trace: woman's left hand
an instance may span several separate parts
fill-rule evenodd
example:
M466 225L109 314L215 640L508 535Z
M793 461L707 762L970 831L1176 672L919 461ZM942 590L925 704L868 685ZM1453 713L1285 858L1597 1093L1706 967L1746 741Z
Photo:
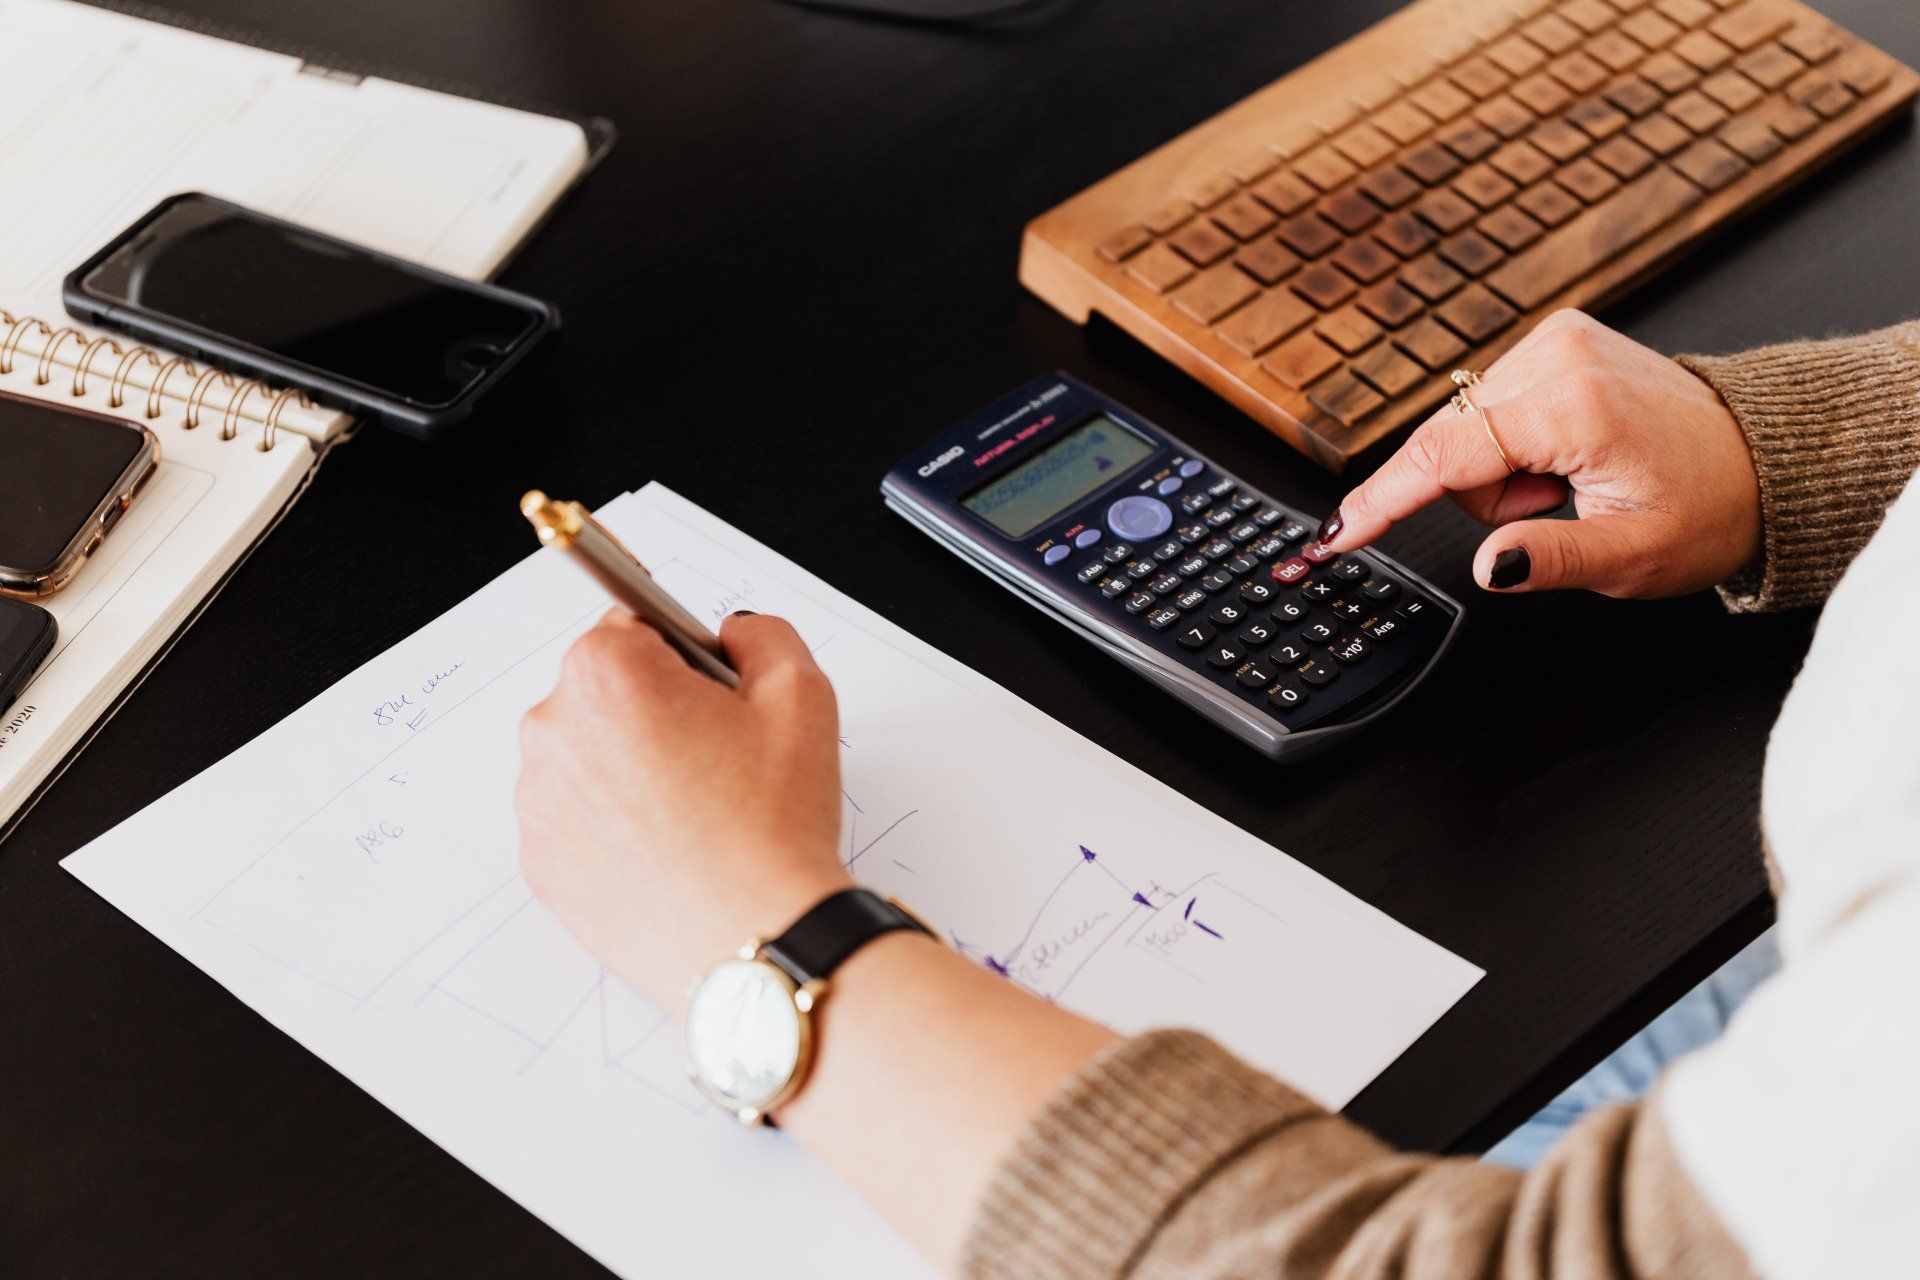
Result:
M838 859L840 801L836 706L832 689L793 627L774 617L734 615L721 628L721 639L742 680L732 691L694 670L651 628L616 610L572 646L553 694L526 714L521 731L522 772L516 796L522 872L535 893L588 948L622 979L678 1012L687 982L754 936L776 934L821 898L852 883Z

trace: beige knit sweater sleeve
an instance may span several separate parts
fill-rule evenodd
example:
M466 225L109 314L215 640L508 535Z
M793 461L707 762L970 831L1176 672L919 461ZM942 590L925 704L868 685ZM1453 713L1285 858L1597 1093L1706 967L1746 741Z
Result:
M977 1210L961 1267L970 1280L1666 1280L1724 1280L1751 1274L1744 1255L1678 1165L1660 1119L1659 1097L1585 1117L1540 1166L1524 1174L1471 1160L1400 1153L1193 1032L1163 1030L1118 1043L1067 1082L1020 1136ZM1920 461L1920 322L1851 339L1797 343L1732 356L1682 358L1723 395L1748 438L1761 480L1765 558L1722 589L1730 608L1745 610L1784 608L1823 600Z

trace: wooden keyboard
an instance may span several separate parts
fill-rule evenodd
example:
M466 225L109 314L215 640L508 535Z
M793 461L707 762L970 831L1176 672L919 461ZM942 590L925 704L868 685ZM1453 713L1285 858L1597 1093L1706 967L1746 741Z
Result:
M1808 174L1911 104L1920 82L1911 70L1792 0L1421 0L1045 214L1026 229L1021 281L1075 321L1104 314L1330 470L1423 415L1451 391L1451 369L1486 366L1553 308L1590 307L1621 294L1725 221Z

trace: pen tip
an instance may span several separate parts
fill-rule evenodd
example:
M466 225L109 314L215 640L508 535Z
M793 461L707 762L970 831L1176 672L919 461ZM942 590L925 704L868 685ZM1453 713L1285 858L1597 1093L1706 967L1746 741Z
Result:
M531 519L549 505L549 499L543 491L536 489L527 492L520 500L520 509L523 515Z

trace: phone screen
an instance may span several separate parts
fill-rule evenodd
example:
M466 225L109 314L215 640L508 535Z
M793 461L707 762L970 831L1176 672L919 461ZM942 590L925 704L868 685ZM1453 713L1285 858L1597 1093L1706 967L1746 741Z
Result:
M132 425L67 410L36 400L0 395L0 567L27 578L51 572L81 529L94 520L103 501L117 486L146 446L146 436Z
M509 301L459 288L286 225L190 198L176 203L87 275L80 287L102 303L167 318L426 409L451 405L541 324L542 317Z

